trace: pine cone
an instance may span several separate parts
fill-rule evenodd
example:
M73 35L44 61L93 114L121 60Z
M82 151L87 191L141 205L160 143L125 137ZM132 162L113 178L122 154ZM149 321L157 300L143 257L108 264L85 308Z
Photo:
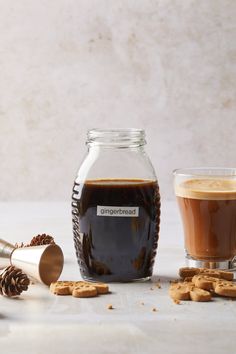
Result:
M26 291L30 282L30 281L26 274L24 274L21 270L17 268L12 266L8 266L8 267L4 269L2 273L0 275L0 294L9 297L17 296L21 294L22 291Z
M45 234L43 234L39 235L41 234L38 235L34 237L33 238L30 243L29 246L34 246L50 244L55 244L54 239L52 236Z
M26 245L22 242L20 243L15 243L14 247L15 245L15 248L17 248L27 247L27 245Z

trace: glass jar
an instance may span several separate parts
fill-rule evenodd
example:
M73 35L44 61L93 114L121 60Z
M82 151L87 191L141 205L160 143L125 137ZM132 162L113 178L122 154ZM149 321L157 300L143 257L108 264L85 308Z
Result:
M106 130L98 129L88 130L87 140L88 152L80 167L74 184L72 198L72 211L74 242L78 261L82 277L88 280L103 281L107 282L114 281L124 282L138 280L149 279L152 274L154 261L158 242L160 217L160 199L158 183L154 169L144 149L146 143L144 130L138 129Z

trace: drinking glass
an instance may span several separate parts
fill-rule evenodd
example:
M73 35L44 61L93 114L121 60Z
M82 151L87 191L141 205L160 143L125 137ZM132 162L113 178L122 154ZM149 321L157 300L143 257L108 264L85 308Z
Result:
M236 244L236 168L214 168L192 168L178 169L174 170L174 186L183 226L185 244L186 262L188 266L225 269L235 268Z

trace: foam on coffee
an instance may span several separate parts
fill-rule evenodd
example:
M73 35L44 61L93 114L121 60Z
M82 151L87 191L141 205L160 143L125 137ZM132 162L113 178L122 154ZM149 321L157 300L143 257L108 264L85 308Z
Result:
M193 179L185 181L181 183L175 187L175 192L177 196L185 198L197 199L210 200L236 200L236 179L226 179L228 180L217 178L200 178L198 179Z

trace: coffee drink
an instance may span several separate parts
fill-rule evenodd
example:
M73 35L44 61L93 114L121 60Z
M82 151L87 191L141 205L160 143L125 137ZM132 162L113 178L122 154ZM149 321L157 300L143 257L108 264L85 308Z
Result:
M83 184L75 183L73 191L72 203L73 209L73 227L75 248L82 276L87 279L93 279L101 281L127 281L146 278L151 276L157 247L159 233L160 211L160 198L158 185L156 181L149 180L113 179L97 179L93 180L88 180Z
M231 179L209 178L206 177L186 180L175 187L176 194L182 218L185 238L185 248L188 255L194 259L212 262L218 262L228 260L232 260L236 254L236 180Z

